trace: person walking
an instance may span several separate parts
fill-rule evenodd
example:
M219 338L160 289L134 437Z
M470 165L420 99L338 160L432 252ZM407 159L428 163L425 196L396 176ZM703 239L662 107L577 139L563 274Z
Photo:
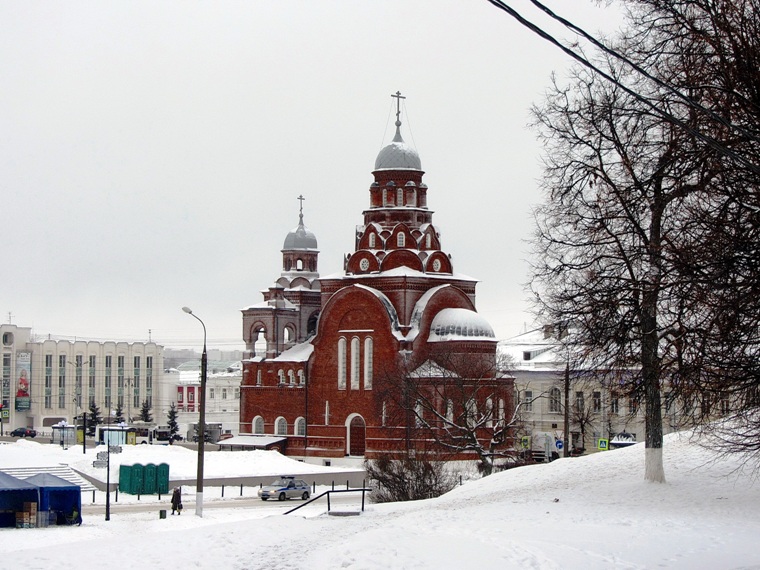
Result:
M174 515L175 511L180 516L182 508L181 495L181 487L176 487L173 491L171 500L172 512L171 514Z

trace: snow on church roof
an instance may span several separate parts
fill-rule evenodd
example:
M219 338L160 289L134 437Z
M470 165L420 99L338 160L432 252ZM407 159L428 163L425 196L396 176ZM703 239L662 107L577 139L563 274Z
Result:
M494 331L486 319L474 311L460 308L447 308L441 310L434 318L430 328L429 342L440 342L462 340L484 340L495 341Z

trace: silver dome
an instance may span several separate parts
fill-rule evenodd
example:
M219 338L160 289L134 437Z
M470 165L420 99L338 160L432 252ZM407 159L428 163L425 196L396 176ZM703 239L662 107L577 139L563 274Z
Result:
M314 233L305 228L303 224L303 217L301 213L299 217L299 225L286 236L283 247L284 250L303 249L318 249L317 240Z
M396 122L396 133L392 142L381 150L377 156L375 163L375 170L393 170L397 169L406 170L421 170L421 163L419 155L415 149L405 143L400 133L400 122Z

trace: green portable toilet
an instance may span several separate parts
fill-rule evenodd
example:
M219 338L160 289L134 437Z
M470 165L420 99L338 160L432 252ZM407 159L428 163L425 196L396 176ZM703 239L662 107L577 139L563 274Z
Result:
M169 490L169 465L165 463L162 463L156 466L156 482L157 492L161 494L168 494Z
M141 494L143 491L143 486L144 468L142 464L135 464L131 466L132 473L130 494Z
M132 482L132 473L131 466L124 465L120 465L119 472L119 490L124 493L131 494Z
M150 463L145 465L143 475L143 493L149 495L156 494L156 468L155 464Z

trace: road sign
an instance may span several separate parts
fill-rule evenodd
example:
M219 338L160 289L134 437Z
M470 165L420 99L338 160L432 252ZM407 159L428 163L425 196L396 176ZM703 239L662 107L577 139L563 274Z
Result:
M564 445L562 440L556 440L555 445L557 449L558 450L562 450Z
M122 450L121 446L109 446L109 452L112 453L121 453L122 451Z
M599 438L598 443L598 449L601 450L606 450L608 449L609 443L608 439Z
M97 459L103 461L107 461L108 459L108 453L106 452L98 452L97 455Z
M97 461L93 461L93 467L96 468L106 468L107 466L107 462L105 461L99 460L95 460Z
M10 414L10 410L8 409L2 409L2 418L7 419L8 419Z

